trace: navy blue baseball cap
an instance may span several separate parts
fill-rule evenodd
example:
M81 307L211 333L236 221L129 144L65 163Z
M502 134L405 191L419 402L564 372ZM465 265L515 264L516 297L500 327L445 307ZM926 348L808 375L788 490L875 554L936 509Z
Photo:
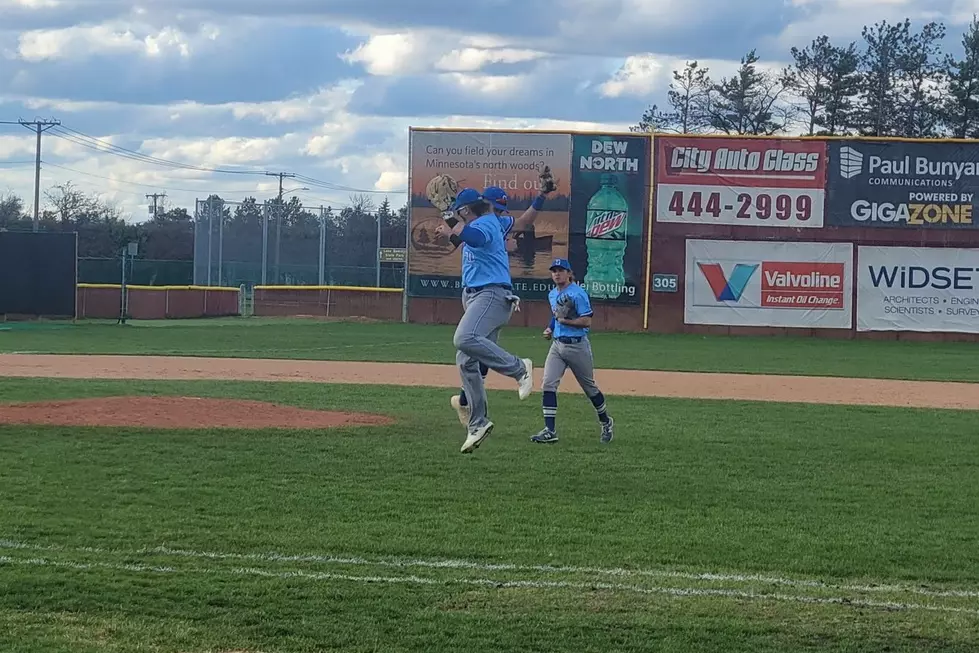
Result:
M551 272L556 269L563 269L568 271L572 271L570 262L566 259L561 258L557 258L552 261L550 268Z
M508 197L506 191L500 187L496 186L489 186L483 190L483 198L489 201L494 208L501 211L508 211L507 205Z
M465 188L458 193L455 200L449 208L452 211L456 211L464 206L473 204L483 199L483 197L475 188Z

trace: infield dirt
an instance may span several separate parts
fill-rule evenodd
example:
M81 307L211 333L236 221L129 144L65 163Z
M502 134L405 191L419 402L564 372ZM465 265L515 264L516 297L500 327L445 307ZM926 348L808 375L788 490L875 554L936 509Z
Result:
M459 377L455 366L426 364L145 356L0 354L0 376L19 377L176 380L272 381L419 386L459 388ZM596 380L606 394L636 396L905 407L979 410L979 384L963 383L817 377L618 370L596 370ZM486 381L489 389L516 390L516 383L492 372ZM565 390L581 391L569 371L563 383ZM536 361L536 387L539 392L542 361Z

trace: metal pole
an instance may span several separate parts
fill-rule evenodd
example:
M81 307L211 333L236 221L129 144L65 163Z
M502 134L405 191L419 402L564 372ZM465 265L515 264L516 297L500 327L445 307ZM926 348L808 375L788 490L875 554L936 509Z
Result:
M125 324L127 308L126 295L126 257L127 249L123 247L121 261L122 265L121 272L120 299L120 310L119 323Z
M268 247L268 229L269 207L267 200L263 206L263 227L262 250L262 260L261 283L262 285L266 285L267 281L267 269Z
M42 123L38 122L36 125L36 150L35 173L34 203L33 232L39 232L39 212L40 190L41 151Z
M318 285L325 286L325 256L326 234L326 223L325 210L323 206L320 207L319 234L319 258Z
M381 216L379 212L377 215L377 226L375 255L376 259L376 280L375 287L380 287L381 281L380 282L381 274L381 256L380 252L381 248Z
M195 197L194 228L194 264L193 281L194 285L201 285L199 269L198 233L200 225L200 200Z
M219 214L219 237L218 260L218 286L224 286L223 277L223 224L224 204L222 200L219 206L220 213Z
M213 229L213 199L209 198L207 201L208 209L208 223L209 227L208 240L208 263L207 286L212 286L212 257L213 245L212 241Z

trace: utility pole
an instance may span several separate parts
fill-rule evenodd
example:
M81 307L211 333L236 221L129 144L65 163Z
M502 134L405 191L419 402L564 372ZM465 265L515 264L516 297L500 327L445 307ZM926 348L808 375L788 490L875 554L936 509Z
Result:
M165 193L154 193L152 194L147 194L146 197L148 199L152 198L153 202L153 211L152 213L155 219L158 214L158 199L167 197Z
M290 173L280 172L276 173L266 172L266 176L271 176L278 177L279 181L278 192L278 199L276 213L276 244L274 264L274 270L275 284L280 283L279 276L280 246L281 232L281 224L283 208L283 182L284 178L293 178L297 175Z
M54 120L41 120L27 121L22 119L15 122L3 121L0 124L18 124L31 129L36 133L35 188L33 226L33 232L39 231L40 176L41 162L41 136L43 132L53 127L61 125L60 121Z

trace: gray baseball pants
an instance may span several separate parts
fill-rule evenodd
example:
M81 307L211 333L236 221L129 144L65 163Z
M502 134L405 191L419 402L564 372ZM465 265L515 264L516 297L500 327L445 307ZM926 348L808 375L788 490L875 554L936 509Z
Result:
M555 338L552 342L544 366L542 388L543 392L557 392L562 378L569 367L588 398L599 394L600 390L594 381L594 368L593 355L588 337L583 337L579 342L568 343L562 342Z
M487 286L472 292L464 288L463 295L464 314L455 331L453 343L457 350L456 362L460 370L462 385L467 397L470 408L470 428L481 426L487 421L487 399L484 382L479 367L480 362L490 369L510 378L520 379L526 371L521 359L501 348L495 341L501 328L510 320L517 298L511 291L499 286Z

